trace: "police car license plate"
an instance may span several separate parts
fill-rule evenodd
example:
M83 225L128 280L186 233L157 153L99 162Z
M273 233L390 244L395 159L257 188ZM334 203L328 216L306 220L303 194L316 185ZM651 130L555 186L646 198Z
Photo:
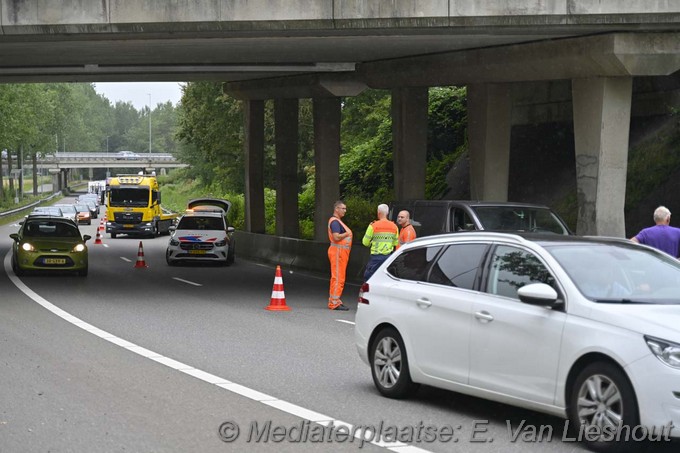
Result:
M190 249L189 254L198 255L203 255L207 252L204 250L191 250Z
M64 264L66 263L66 259L62 258L46 258L42 261L47 265L57 265Z

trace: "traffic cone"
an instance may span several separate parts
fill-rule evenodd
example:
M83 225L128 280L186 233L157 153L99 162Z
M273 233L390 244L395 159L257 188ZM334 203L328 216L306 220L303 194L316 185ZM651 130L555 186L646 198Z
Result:
M267 310L274 311L287 311L292 310L286 304L284 289L281 270L280 265L277 265L271 298L270 305L264 308Z
M98 231L97 229L96 236L94 244L103 244L103 243L99 229Z
M136 262L134 268L146 268L148 267L144 259L144 253L143 248L142 241L139 242L138 254Z
M105 229L104 222L103 218L100 222L98 229L98 231L104 231Z

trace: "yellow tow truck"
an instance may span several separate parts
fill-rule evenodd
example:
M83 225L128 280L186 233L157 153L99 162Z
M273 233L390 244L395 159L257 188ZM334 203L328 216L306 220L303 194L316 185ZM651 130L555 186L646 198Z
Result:
M129 175L119 175L110 179L106 187L106 210L107 214L106 231L113 239L119 234L154 237L162 234L168 234L170 226L174 225L177 214L164 209L161 205L161 195L158 182L155 175L143 174L131 174Z

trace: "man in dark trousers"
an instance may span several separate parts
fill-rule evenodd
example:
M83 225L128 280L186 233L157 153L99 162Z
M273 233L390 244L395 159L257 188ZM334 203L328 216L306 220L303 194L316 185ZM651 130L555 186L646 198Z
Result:
M365 270L364 277L364 281L368 280L378 268L389 256L395 249L398 244L398 226L394 223L386 218L390 208L385 204L380 204L377 209L377 214L378 220L373 221L368 227L362 241L363 245L370 248L370 258Z

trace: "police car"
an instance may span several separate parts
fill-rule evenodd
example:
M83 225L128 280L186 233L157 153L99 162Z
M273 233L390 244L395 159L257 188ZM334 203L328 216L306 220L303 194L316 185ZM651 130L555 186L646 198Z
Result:
M234 263L235 257L234 228L229 225L227 218L232 203L226 200L209 198L201 198L188 201L186 212L179 219L177 225L169 228L171 234L166 253L166 261L170 266L183 262L213 262L228 266Z

